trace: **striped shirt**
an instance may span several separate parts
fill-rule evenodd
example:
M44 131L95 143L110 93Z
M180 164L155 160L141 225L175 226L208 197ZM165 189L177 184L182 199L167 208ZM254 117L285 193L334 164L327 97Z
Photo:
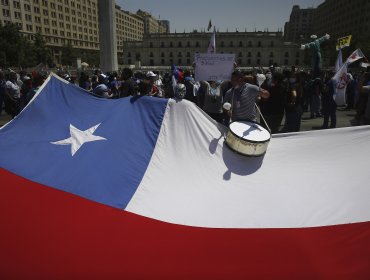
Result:
M243 120L256 121L256 112L255 103L259 95L259 87L248 83L247 83L237 90L233 88L227 91L224 100L225 104L227 102L232 104L232 121Z

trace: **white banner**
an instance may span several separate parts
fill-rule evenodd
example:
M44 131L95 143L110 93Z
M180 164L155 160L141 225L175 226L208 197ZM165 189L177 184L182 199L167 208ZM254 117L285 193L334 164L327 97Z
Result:
M234 69L235 54L201 54L197 53L199 54L195 54L195 81L217 81L222 80L222 81L231 79L231 75Z

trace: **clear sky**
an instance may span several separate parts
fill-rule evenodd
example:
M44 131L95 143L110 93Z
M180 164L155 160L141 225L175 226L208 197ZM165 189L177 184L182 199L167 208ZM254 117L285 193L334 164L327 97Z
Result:
M325 0L257 0L253 1L249 0L153 0L116 0L116 3L122 7L122 9L134 13L139 9L149 12L156 18L165 19L170 21L171 32L189 32L195 29L200 30L206 28L210 19L215 26L222 32L227 30L232 31L238 30L244 32L247 27L247 31L262 30L266 28L270 31L277 31L277 29L284 28L284 24L289 18L293 5L298 4L301 8L316 7Z

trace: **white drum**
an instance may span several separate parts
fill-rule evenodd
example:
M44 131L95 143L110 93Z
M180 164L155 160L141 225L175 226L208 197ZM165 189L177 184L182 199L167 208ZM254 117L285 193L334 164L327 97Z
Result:
M266 129L259 125L255 123L246 121L235 121L230 124L226 139L226 143L229 148L236 152L246 156L256 157L264 155L267 149L271 136L271 134Z

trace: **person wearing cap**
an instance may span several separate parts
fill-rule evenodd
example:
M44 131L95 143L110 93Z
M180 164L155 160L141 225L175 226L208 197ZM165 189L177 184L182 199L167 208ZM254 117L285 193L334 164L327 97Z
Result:
M113 96L113 95L108 87L104 84L99 84L93 91L93 95L98 96L96 97L107 98L112 98Z
M146 73L146 77L144 81L146 83L150 84L151 88L151 90L148 94L148 95L153 96L159 97L163 97L163 93L161 89L155 85L155 82L158 76L151 71L150 71Z

